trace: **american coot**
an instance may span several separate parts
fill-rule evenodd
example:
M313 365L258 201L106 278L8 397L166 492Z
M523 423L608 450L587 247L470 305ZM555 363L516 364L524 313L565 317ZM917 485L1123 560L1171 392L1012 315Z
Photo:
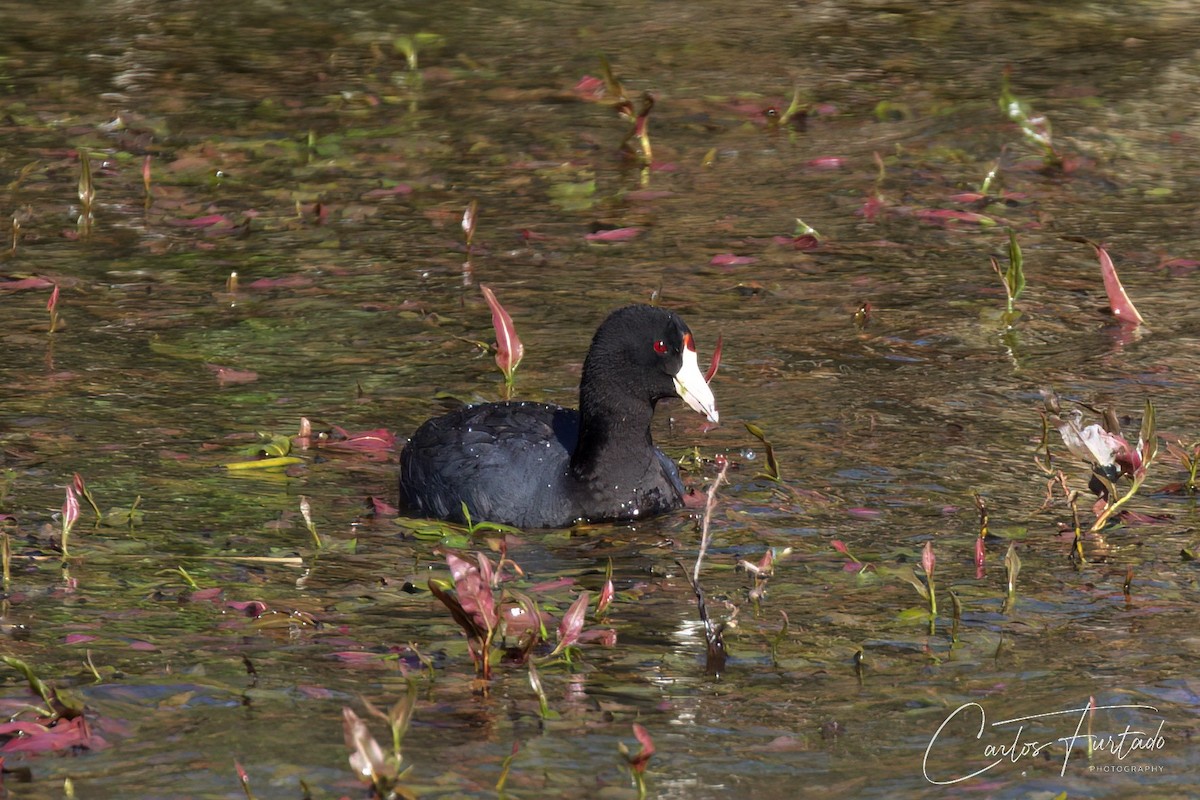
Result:
M713 422L719 421L714 397L698 366L695 345L689 328L675 313L642 304L616 310L599 326L585 359L580 387L580 410L529 402L503 402L474 405L426 421L414 434L401 455L400 496L409 509L417 514L461 521L464 501L473 520L484 520L529 528L564 527L579 521L629 520L681 508L684 488L675 465L651 442L650 423L658 400L676 395Z

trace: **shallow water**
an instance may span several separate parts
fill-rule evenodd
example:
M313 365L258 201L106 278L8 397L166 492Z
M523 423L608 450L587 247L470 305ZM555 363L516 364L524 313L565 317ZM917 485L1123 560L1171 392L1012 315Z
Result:
M88 750L5 754L4 787L14 797L61 797L68 776L80 797L242 797L235 759L259 798L362 796L341 737L341 708L391 705L414 679L419 701L403 750L419 797L490 797L515 744L506 791L513 797L633 796L617 742L637 748L630 725L645 725L658 749L646 771L656 797L922 796L991 762L983 747L1072 736L1080 713L988 728L978 741L969 709L930 747L941 723L964 703L980 703L989 722L1100 704L1155 707L1095 711L1096 736L1162 726L1160 748L1118 755L1052 746L940 791L992 797L1179 797L1198 793L1195 604L1195 497L1161 490L1187 477L1164 444L1198 439L1197 204L1197 19L1186 4L1032 6L876 4L563 4L442 10L244 3L89 6L0 5L0 169L20 236L0 275L59 284L61 329L47 333L48 285L1 289L0 516L15 553L0 648L85 699L96 740ZM734 465L719 498L703 580L713 616L728 621L729 664L719 680L705 675L703 634L685 574L698 550L695 511L629 525L527 534L508 542L526 591L561 577L575 583L537 592L556 619L582 587L598 592L610 559L618 595L608 621L617 645L583 644L576 669L540 664L553 719L542 720L524 667L501 663L487 688L477 682L462 633L425 584L447 576L444 549L487 550L497 537L420 536L429 526L366 513L368 497L395 502L396 452L307 450L287 472L227 472L259 431L294 436L301 417L354 432L384 427L400 438L454 400L495 399L503 386L483 343L494 339L479 282L495 288L528 348L516 380L521 397L571 404L589 336L612 307L654 300L683 314L707 358L722 337L716 430L678 403L659 409L655 438L672 457L702 456L689 479L703 490L722 454ZM1156 407L1161 452L1132 508L1146 516L1084 541L1086 564L1071 564L1070 512L1060 498L1042 512L1047 477L1034 464L1044 387L1069 400L1115 410L1134 439L1146 398ZM650 170L617 152L628 124L576 86L605 52L632 97L652 91ZM141 498L138 524L96 527L86 505L61 573L57 508L77 471L106 511ZM1068 169L1049 172L996 105L1005 66L1015 94L1049 118ZM1147 324L1134 331L1111 320L1093 249L1066 236L1104 241ZM1018 232L1028 283L1011 331L1000 320L1005 295L987 257L1005 258L1008 226ZM933 540L940 611L935 627L904 612L925 602L901 575ZM738 561L758 562L768 547L787 548L757 609ZM97 199L90 234L77 228L80 148L90 152ZM804 127L770 128L761 111L787 105L795 83L812 110ZM983 577L976 577L977 493L987 500L992 533ZM742 422L763 427L782 465L782 484L758 477L767 455ZM1053 437L1052 453L1073 487L1084 491L1089 473ZM1001 203L975 204L952 196L976 189L996 164ZM33 696L7 667L0 699L11 716ZM392 42L425 31L443 38L421 46L415 74ZM1014 602L1006 604L1004 554L1012 540L1022 561ZM797 217L821 232L817 249L792 247ZM468 255L459 220L473 198L480 223ZM639 227L630 241L588 242L589 232ZM299 510L306 496L324 546L317 552ZM835 539L874 570L848 571ZM945 221L944 211L985 213L989 222ZM150 156L152 202L146 209L141 165ZM851 316L866 301L874 310L862 329ZM963 604L955 631L949 591Z

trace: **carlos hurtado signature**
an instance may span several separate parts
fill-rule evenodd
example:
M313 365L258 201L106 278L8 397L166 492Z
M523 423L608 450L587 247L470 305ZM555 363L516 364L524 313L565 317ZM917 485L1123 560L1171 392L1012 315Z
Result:
M984 774L1004 763L1014 764L1028 758L1035 758L1045 749L1058 744L1065 745L1060 776L1064 776L1073 752L1077 746L1085 752L1100 752L1106 752L1120 761L1134 753L1160 751L1166 745L1162 734L1165 718L1140 730L1127 723L1123 731L1094 735L1088 722L1090 713L1094 723L1101 712L1118 709L1137 710L1157 713L1157 708L1147 705L1094 705L1090 703L1080 707L988 722L984 708L979 703L969 702L958 707L940 725L926 748L922 764L924 776L929 783L939 785L956 784ZM953 734L965 729L981 742L984 766L965 774L946 767L943 758L939 758L939 745L945 751ZM1057 718L1061 719L1065 730L1073 728L1072 734L1044 740L1035 740L1024 736L1026 723L1038 719L1042 725L1054 722ZM988 728L993 729L995 738L985 740L984 735Z

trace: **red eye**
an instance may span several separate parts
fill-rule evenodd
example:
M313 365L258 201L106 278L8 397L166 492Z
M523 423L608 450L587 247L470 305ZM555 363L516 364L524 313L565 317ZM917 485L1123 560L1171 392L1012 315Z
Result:
M656 340L653 345L655 352L661 355L666 353L668 349L666 342L663 340Z

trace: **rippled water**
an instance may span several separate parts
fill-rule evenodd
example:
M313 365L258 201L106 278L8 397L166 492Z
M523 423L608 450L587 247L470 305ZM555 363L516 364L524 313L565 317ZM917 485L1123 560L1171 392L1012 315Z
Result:
M1 287L0 518L15 553L0 649L84 698L96 740L87 751L5 754L4 788L14 797L61 797L68 776L80 797L241 797L235 759L259 798L362 796L342 740L342 707L389 706L415 679L419 700L404 751L418 796L490 797L511 751L510 797L632 796L618 741L635 749L634 721L654 738L647 783L656 797L924 796L935 791L995 797L1180 797L1197 793L1196 562L1195 497L1161 490L1187 478L1164 444L1198 439L1197 206L1197 20L1188 4L1020 6L1005 4L568 4L422 8L172 2L88 7L4 3L0 8L0 172L19 232L0 274L32 288ZM499 396L483 282L497 290L528 348L516 380L521 397L572 404L587 341L611 308L652 299L684 315L706 359L721 336L724 355L714 385L723 425L711 431L681 403L660 409L654 435L672 457L701 456L689 478L702 490L722 454L734 465L717 507L703 581L713 615L728 622L729 662L720 680L705 675L703 634L687 579L699 538L693 511L631 525L526 534L508 543L528 590L560 577L574 584L544 591L545 610L559 617L580 587L599 591L610 559L618 595L609 619L617 645L584 644L577 667L540 666L554 719L542 720L524 668L501 664L489 686L476 682L463 635L425 586L446 573L444 547L488 550L489 538L422 538L424 525L366 513L368 497L395 503L396 453L300 451L304 463L276 473L225 471L259 431L294 436L301 417L353 432L384 427L401 438L451 402ZM1151 399L1163 448L1132 508L1147 516L1084 541L1086 564L1071 564L1070 512L1060 498L1043 511L1047 478L1035 465L1043 387L1094 408L1113 407L1132 438ZM987 757L984 747L1071 737L1080 713L992 727L993 722L1086 706L1108 706L1091 719L1096 736L1161 725L1161 747L1129 754L1066 752ZM603 51L633 98L652 91L650 170L617 152L628 125L578 84ZM69 575L60 571L58 509L74 472L82 473L105 511L141 500L138 525L93 528L88 509L72 537ZM997 103L1006 66L1014 93L1049 120L1068 169L1048 172ZM1112 321L1093 249L1065 236L1104 241L1147 324L1135 332ZM1000 320L1005 294L987 259L1005 257L1010 226L1024 251L1027 286L1011 331ZM941 612L935 626L901 614L924 603L902 575L933 540ZM80 149L90 153L96 188L95 225L87 236L77 230ZM773 546L782 556L757 608L738 561L757 562ZM787 107L795 84L810 109L806 125L772 129L761 111ZM782 484L759 477L767 456L743 422L761 426L781 462ZM977 493L991 510L986 569L976 576ZM11 717L33 696L7 667L0 698ZM1004 556L1011 540L1022 562L1014 603L1006 604ZM1057 466L1083 491L1088 470L1052 441ZM466 254L459 220L471 199L480 203L474 247ZM992 204L961 199L998 166ZM797 217L821 233L819 248L793 247ZM973 705L933 739L951 711L978 702L988 728L976 741ZM60 331L47 333L49 283L60 285ZM306 496L325 546L317 553L298 509ZM630 241L589 242L587 233L640 228ZM402 35L419 43L417 73L394 44ZM945 790L929 782L970 774L1000 757L998 766ZM874 569L848 571L835 539ZM984 213L988 222L946 221L944 211ZM145 208L142 167L149 155L152 203ZM865 328L852 319L864 301L873 309ZM963 606L955 629L949 591Z

